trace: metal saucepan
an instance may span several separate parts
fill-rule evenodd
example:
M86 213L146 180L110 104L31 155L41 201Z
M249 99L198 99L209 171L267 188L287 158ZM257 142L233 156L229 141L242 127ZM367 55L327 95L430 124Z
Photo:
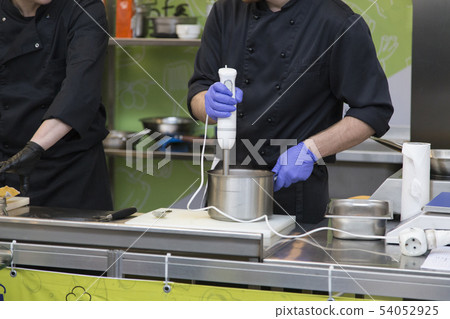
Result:
M153 24L153 28L154 32L151 36L160 37L164 37L175 38L177 37L176 30L176 24L197 24L197 17L173 16L171 17L160 17L150 18Z
M223 175L223 170L216 170L208 171L208 206L214 206L232 217L242 220L251 220L259 217L263 215L270 217L273 213L273 202L272 198L273 192L273 183L274 175L272 171L243 169L229 169L229 175ZM234 221L211 208L208 212L211 218L224 221Z
M450 177L450 149L431 149L430 158L430 171L433 176L437 176ZM371 139L377 142L394 150L401 152L402 150L402 145L403 144L381 138L371 137Z
M153 132L157 132L161 133L165 135L174 136L193 136L196 128L196 124L193 120L189 118L179 117L150 117L148 118L144 118L139 120L143 123L144 128L149 129Z

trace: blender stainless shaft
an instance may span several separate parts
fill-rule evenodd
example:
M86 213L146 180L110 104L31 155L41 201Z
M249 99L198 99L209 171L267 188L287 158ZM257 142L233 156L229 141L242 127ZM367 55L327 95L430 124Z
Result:
M230 150L226 149L223 149L223 174L225 175L229 175L229 164Z

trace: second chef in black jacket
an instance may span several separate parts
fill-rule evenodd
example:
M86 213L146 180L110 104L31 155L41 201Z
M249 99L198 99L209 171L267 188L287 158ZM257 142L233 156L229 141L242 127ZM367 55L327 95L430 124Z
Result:
M206 22L201 45L196 58L194 73L189 83L188 104L193 115L204 121L207 113L214 118L227 116L232 109L226 107L240 101L239 89L235 99L230 99L218 83L218 69L227 66L237 69L236 87L243 90L243 101L237 105L237 165L244 164L249 152L242 141L246 139L256 146L259 140L266 140L258 151L265 165L253 159L248 165L254 168L273 169L278 175L276 187L274 210L283 213L287 212L297 217L297 221L313 223L322 220L328 200L328 178L326 165L314 165L321 157L333 161L336 153L358 144L372 135L381 136L389 129L388 123L393 111L386 78L377 58L369 30L363 19L340 0L219 0L214 6ZM287 151L288 165L280 166L280 146L271 144L271 140L296 140ZM350 104L350 108L342 120L343 102ZM301 161L289 166L299 153Z
M31 205L96 209L112 209L112 203L105 157L101 142L107 134L105 126L105 109L101 102L101 80L108 37L103 30L107 25L104 5L101 0L83 0L77 1L53 0L0 0L0 157L0 184L21 188L31 198Z

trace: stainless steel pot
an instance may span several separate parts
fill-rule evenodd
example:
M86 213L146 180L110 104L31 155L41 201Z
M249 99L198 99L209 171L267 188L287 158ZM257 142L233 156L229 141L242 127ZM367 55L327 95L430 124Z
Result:
M183 135L190 136L194 135L195 130L196 126L195 122L190 118L176 117L152 117L148 118L144 118L140 120L143 124L144 128L150 129L153 132L159 132L165 135L174 136Z
M223 170L218 170L208 171L208 206L214 206L232 217L243 220L251 220L263 215L272 216L273 212L273 172L262 170L238 169L229 169L229 175L223 175ZM208 212L211 218L224 221L232 221L230 218L226 217L211 208Z
M175 17L159 17L151 18L153 25L153 29L154 31L153 36L160 37L172 37L177 38L176 31L176 24L197 24L197 17L179 17L173 16Z

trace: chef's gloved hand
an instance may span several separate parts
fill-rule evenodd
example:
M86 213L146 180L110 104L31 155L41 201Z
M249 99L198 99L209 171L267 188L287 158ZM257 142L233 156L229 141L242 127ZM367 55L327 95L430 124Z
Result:
M29 188L30 175L34 168L37 163L44 152L44 149L38 144L34 142L29 141L23 149L7 160L0 163L0 173L14 173L19 175L20 181L20 190L22 195L27 195Z
M232 112L236 110L235 104L242 102L243 94L242 90L236 87L235 90L235 98L232 97L232 93L223 83L217 82L210 86L205 96L205 110L209 117L215 121L219 118L225 118L230 116Z
M284 187L288 187L294 183L307 180L310 176L313 170L314 164L317 160L317 159L313 152L302 142L297 145L290 148L282 154L279 157L276 164L272 170L275 174L276 178L274 185L274 191L277 191Z

